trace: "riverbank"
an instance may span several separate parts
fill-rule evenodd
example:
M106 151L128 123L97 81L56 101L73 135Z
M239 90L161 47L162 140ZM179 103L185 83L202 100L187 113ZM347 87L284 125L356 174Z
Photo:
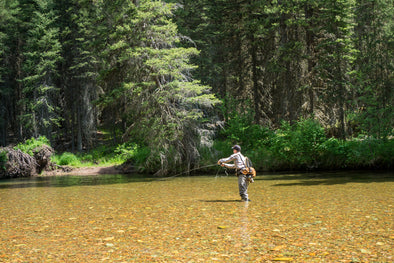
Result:
M73 167L67 166L63 169L59 169L50 171L44 171L36 177L68 176L91 176L108 175L131 174L138 174L138 171L129 168L127 169L121 166L115 165L109 166L81 167ZM391 172L389 171L391 170L383 169L355 170L351 169L343 169L339 170L322 170L310 172L302 171L279 171L275 172L271 171L265 171L261 170L257 171L257 176L274 176L280 178L287 175L296 173L305 176L305 178L315 178L322 174L328 174L330 175L335 174L345 176L349 174L360 173L360 174L373 173L382 174ZM217 170L208 170L204 169L201 171L195 171L194 175L198 176L208 174L216 174L221 175L225 174L224 170L218 172ZM234 175L230 170L227 174ZM185 172L184 176L187 174Z
M333 137L315 120L310 119L298 121L292 124L284 122L281 126L274 130L258 125L251 125L242 122L228 123L225 129L219 130L212 140L212 145L208 147L202 147L198 149L199 155L192 163L188 163L187 159L177 160L174 156L184 156L184 153L177 155L174 148L171 154L164 157L166 161L162 163L161 159L147 146L138 142L127 142L112 146L112 140L102 139L102 145L85 152L58 152L51 159L54 163L76 167L85 166L118 165L129 162L145 173L155 173L160 172L174 174L185 170L189 167L203 166L216 163L218 159L229 156L232 152L231 147L235 144L241 145L243 154L251 159L256 170L269 172L292 171L306 172L319 171L354 170L385 170L394 168L394 141L393 137L381 138L376 138L372 136L360 134L356 137L342 139ZM217 172L216 166L201 172Z
M123 174L126 172L123 170L118 166L108 166L86 167L82 167L76 168L67 166L65 169L58 169L50 171L45 171L41 174L37 176L43 177L48 176L57 176L78 175L105 175L103 174L110 175Z
M394 138L379 139L371 137L361 137L345 140L327 137L323 128L313 121L303 121L292 125L285 125L279 129L273 131L254 126L255 129L247 132L237 132L240 136L233 139L235 135L219 133L212 146L199 149L201 155L194 163L176 162L170 157L164 168L158 158L150 158L150 149L135 143L125 143L117 145L112 145L105 139L100 146L81 152L60 152L53 154L54 150L49 152L53 155L28 163L32 165L24 164L23 160L38 157L34 153L37 149L50 147L49 141L44 137L30 139L13 147L3 148L8 150L0 151L0 177L8 178L17 177L41 176L82 175L116 174L141 172L145 174L161 174L166 177L185 171L189 168L200 167L216 163L218 159L228 156L231 152L231 147L235 142L242 145L242 153L251 160L258 174L270 172L315 172L361 170L379 170L386 171L394 168ZM218 173L218 167L213 166L196 171L198 173ZM25 157L13 158L6 152L19 150L18 155ZM67 167L61 170L52 170L59 167ZM245 136L252 133L254 136ZM41 173L44 169L49 171Z

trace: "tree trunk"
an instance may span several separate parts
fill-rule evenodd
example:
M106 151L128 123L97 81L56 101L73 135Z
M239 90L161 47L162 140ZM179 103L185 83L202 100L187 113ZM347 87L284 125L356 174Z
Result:
M257 58L257 49L253 32L250 33L250 38L251 44L250 49L252 61L252 73L253 91L254 111L255 111L254 120L256 124L259 124L261 120L261 110L259 105L260 101L260 97L258 81L258 74L257 69L258 65Z
M22 79L22 68L21 70L22 63L21 52L22 54L21 48L22 44L20 39L19 38L17 46L16 71L15 81L16 85L16 107L15 116L22 116L23 114L23 107L22 103L18 103L22 100L22 84L20 80ZM22 141L24 136L23 131L23 126L20 120L16 120L17 132L16 136L17 136L19 141Z
M82 136L82 132L81 115L81 107L79 104L77 107L77 150L80 152L82 152L83 147Z
M336 64L337 70L337 78L339 81L338 99L340 128L340 138L345 139L346 137L345 116L345 94L343 82L342 69L341 64L341 60L342 54L341 57L338 53L337 60L337 66ZM340 53L340 48L337 44L337 49Z
M313 29L315 25L314 24L310 19L313 19L313 11L312 7L308 4L306 4L304 8L305 12L305 18L307 22L309 27L306 30L306 35L307 57L308 55L307 62L308 63L307 70L307 77L308 93L309 101L308 114L312 116L314 115L314 93L313 88L314 84L312 71L314 66L314 63L312 58L313 54L314 36Z

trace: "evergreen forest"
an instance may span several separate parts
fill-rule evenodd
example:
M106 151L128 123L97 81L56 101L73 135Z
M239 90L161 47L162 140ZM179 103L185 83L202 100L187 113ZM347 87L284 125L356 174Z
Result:
M394 91L394 5L393 0L125 0L0 0L0 145L23 148L23 144L42 142L51 145L57 152L55 158L59 164L77 162L130 162L141 171L163 175L212 164L222 157L230 155L232 144L240 144L244 153L250 157L258 170L288 170L392 168L394 163Z

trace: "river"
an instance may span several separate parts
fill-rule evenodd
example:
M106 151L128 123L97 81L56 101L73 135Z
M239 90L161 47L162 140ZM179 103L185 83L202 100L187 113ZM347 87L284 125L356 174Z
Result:
M0 180L0 262L223 262L272 262L276 261L317 262L393 262L394 220L393 214L394 196L394 173L360 172L342 172L337 173L281 174L269 174L258 176L249 189L250 202L239 202L236 176L201 176L179 177L168 180L121 175L43 177L5 180Z

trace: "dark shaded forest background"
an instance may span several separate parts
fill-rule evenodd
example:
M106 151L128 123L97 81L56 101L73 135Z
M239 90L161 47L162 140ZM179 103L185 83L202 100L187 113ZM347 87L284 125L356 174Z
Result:
M176 167L189 167L210 162L225 152L232 143L241 143L262 167L270 165L275 169L359 167L366 166L375 158L371 165L389 167L393 164L392 142L394 118L393 103L393 53L394 47L393 0L275 0L271 1L255 0L246 1L236 0L133 1L127 0L106 1L70 0L0 0L0 145L16 144L32 137L45 136L57 151L88 152L99 145L100 133L109 133L113 145L132 144L140 150L140 164L165 173ZM354 158L359 158L356 166L351 164ZM344 156L351 161L344 164ZM369 152L363 158L361 152Z

